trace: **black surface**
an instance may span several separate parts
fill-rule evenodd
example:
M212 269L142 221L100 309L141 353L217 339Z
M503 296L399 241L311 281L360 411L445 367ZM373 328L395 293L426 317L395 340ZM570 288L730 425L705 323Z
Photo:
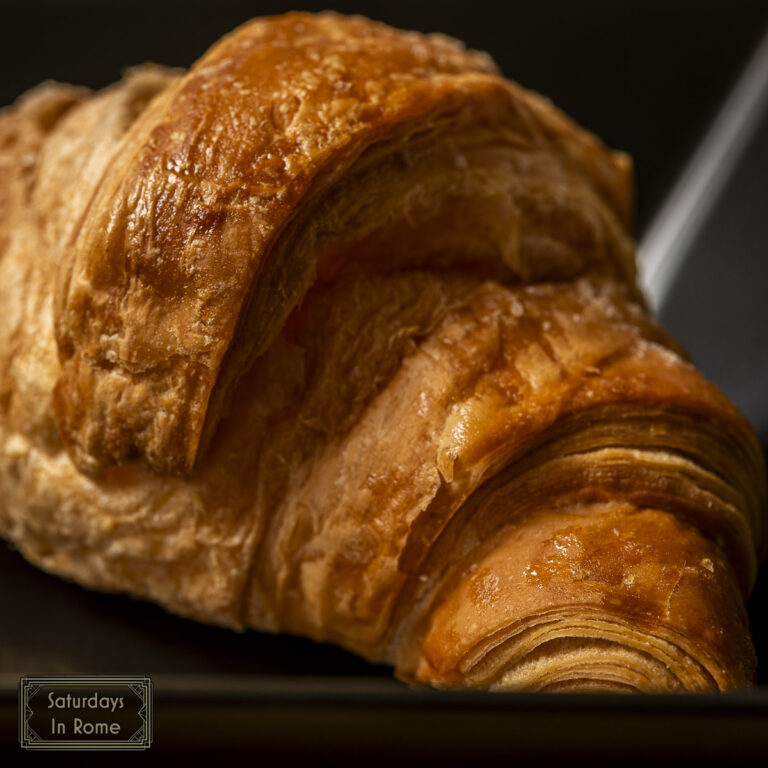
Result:
M0 674L7 673L0 695L0 750L15 746L15 693L8 687L19 672L147 673L157 678L156 753L186 743L192 750L219 749L229 738L241 749L322 753L357 751L386 762L401 739L402 750L476 754L603 755L683 752L700 756L768 754L768 690L749 697L634 699L506 696L457 699L411 691L389 679L389 669L371 666L336 647L251 632L240 635L178 619L156 607L119 596L97 594L42 573L0 543ZM450 33L491 52L507 75L544 93L612 145L631 151L637 164L640 229L661 201L768 21L768 2L618 2L606 0L454 3L452 2L334 2L336 10L361 12L399 26ZM285 10L287 4L274 2L38 2L0 2L0 104L47 77L101 87L116 79L124 66L147 60L186 66L220 35L251 16ZM691 256L696 260L678 283L664 318L705 369L743 406L756 392L758 422L768 399L766 360L765 251L768 246L765 217L768 126L764 125L751 159L746 160ZM768 632L762 616L768 613L768 580L764 573L750 606L762 682L768 684ZM748 300L739 288L754 276ZM331 3L301 3L300 7L317 9Z
M404 691L385 681L361 680L357 685L317 677L286 683L285 679L251 678L226 686L219 678L200 682L199 687L174 687L174 680L157 678L154 702L154 742L148 754L108 755L109 763L174 757L219 758L233 752L266 765L311 761L311 765L434 765L509 765L509 758L537 765L594 765L594 760L620 759L622 766L657 764L660 757L696 759L695 765L739 765L748 757L758 766L768 753L768 695L758 692L711 696L536 695L532 694L501 695L477 692ZM11 743L16 702L13 693L0 693L0 751ZM24 759L60 759L60 755L24 755Z

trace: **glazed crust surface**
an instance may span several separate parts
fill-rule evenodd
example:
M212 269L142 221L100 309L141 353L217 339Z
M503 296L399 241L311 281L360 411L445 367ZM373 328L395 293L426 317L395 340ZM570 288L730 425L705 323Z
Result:
M578 178L626 216L625 162L600 150L596 143L497 74L490 59L444 37L401 33L371 22L328 15L253 21L220 41L184 76L169 84L128 130L105 167L97 190L68 241L58 267L55 324L62 369L55 390L56 418L79 469L95 472L111 464L141 459L160 473L189 474L199 458L240 375L266 350L282 323L313 282L323 248L359 234L360 223L326 211L321 233L301 219L331 198L342 177L349 188L356 166L368 167L369 175L356 189L363 223L383 225L437 206L440 197L462 194L462 169L453 167L437 193L422 181L409 185L408 200L377 199L377 182L386 172L383 161L405 146L400 162L415 163L419 151L432 153L423 173L443 160L435 148L452 141L441 153L453 164L459 163L463 136L472 152L472 130L485 147L527 149L540 189L504 190L498 182L486 195L498 198L499 215L533 219L558 216L550 201L543 213L537 199L548 176L568 184L573 168L586 167ZM630 270L631 259L625 245L622 264L602 264L605 269Z
M400 32L360 18L291 14L249 23L217 43L189 72L143 66L99 94L60 84L42 85L0 116L0 530L32 563L93 588L126 592L198 620L327 639L394 666L401 678L441 686L543 690L724 690L750 683L755 665L744 606L765 550L765 464L750 425L646 313L636 284L630 227L631 166L540 98L503 79L488 58L444 37Z

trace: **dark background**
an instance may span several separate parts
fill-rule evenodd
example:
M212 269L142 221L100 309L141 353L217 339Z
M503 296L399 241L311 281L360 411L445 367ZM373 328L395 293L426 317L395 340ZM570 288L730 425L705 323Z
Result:
M403 28L446 33L491 53L506 76L542 93L609 144L634 156L638 182L638 225L643 229L768 22L768 4L763 0L644 0L527 0L383 0L299 2L241 0L0 0L0 74L0 104L7 104L25 90L49 78L98 88L117 80L125 67L147 61L187 67L223 34L252 17L293 10L320 10L330 7L342 13L359 13Z
M358 12L400 27L447 33L490 52L507 76L544 94L610 145L634 156L637 182L637 232L642 236L762 34L768 29L768 3L763 0L698 1L540 0L533 2L438 2L434 0L288 3L235 0L201 1L0 0L0 104L6 104L47 77L100 88L119 78L123 68L145 61L188 66L224 33L251 17L294 9ZM36 570L0 543L0 674L63 672L233 675L255 674L389 677L389 669L373 667L339 649L299 639L250 633L238 635L175 618L152 605L87 591ZM768 442L768 187L768 120L764 119L756 139L725 190L715 214L701 234L661 316L705 370L748 413L766 446ZM751 624L760 659L760 683L768 685L768 580L764 572L750 604Z

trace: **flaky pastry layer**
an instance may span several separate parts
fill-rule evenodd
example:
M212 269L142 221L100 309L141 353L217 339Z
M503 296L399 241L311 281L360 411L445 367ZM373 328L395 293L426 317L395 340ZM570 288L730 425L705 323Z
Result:
M646 313L635 282L629 161L571 123L544 100L501 78L488 58L444 37L403 33L356 17L293 14L249 23L222 40L187 72L144 66L100 94L56 84L42 85L0 116L0 531L35 564L94 588L127 592L205 622L306 635L393 665L401 678L442 686L543 690L720 691L750 683L755 664L744 607L765 550L766 477L760 448L747 422Z

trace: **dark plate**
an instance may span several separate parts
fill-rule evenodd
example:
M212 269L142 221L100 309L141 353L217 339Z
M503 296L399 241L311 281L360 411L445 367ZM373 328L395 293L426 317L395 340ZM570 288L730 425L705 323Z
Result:
M269 753L366 758L366 763L388 763L394 756L487 757L504 754L568 757L685 754L707 757L768 754L768 687L729 696L630 697L451 694L411 690L391 679L389 669L373 666L337 648L299 639L254 633L236 634L178 619L151 605L85 590L34 569L15 552L0 545L0 747L14 752L16 745L16 684L20 673L134 673L151 675L155 682L155 754L164 750L221 751L225 747ZM666 213L679 223L686 199L708 215L684 219L685 237L660 242L679 255L679 268L665 286L660 315L705 370L748 414L765 444L768 439L768 197L768 118L753 98L752 110L732 112L744 130L709 142L718 172L709 180L710 196L700 199L694 185L670 190L722 106L768 22L768 5L762 2L692 3L543 0L533 3L335 2L337 10L362 12L400 26L451 33L491 52L507 75L543 92L610 143L633 153L638 171L638 221L648 249ZM278 2L64 2L0 2L5 40L0 48L0 104L48 76L98 87L117 79L121 67L147 59L186 66L222 33L251 16L288 9ZM768 663L768 582L764 573L749 606L764 685ZM328 3L302 3L316 9Z

